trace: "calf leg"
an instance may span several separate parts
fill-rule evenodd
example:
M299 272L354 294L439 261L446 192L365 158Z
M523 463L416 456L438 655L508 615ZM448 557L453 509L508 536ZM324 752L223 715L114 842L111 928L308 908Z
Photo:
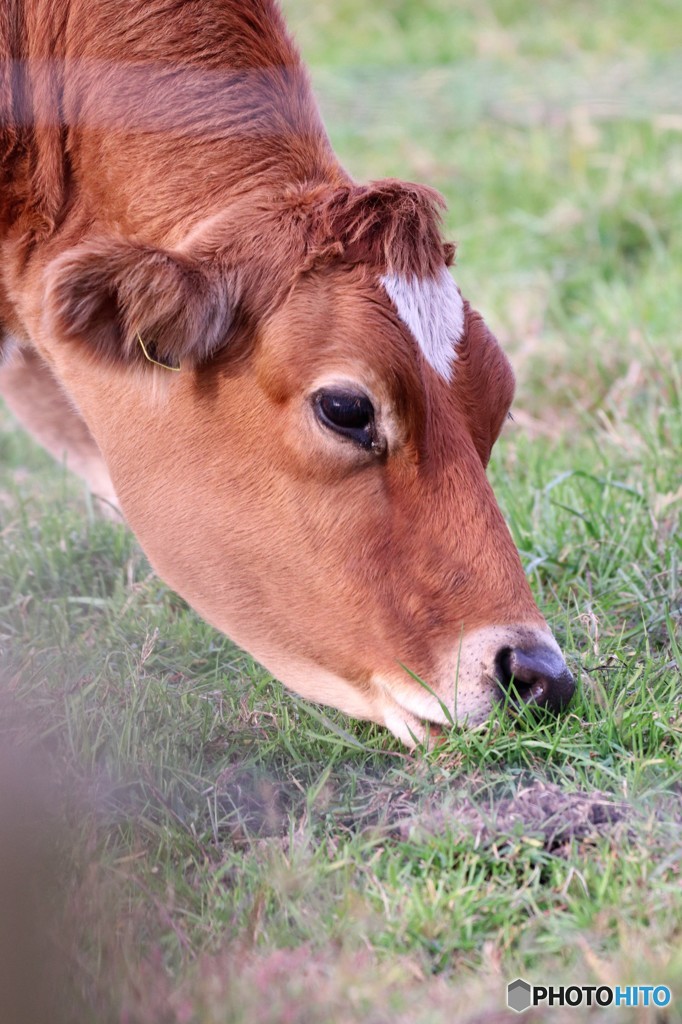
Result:
M0 367L0 394L11 411L39 443L62 464L85 480L104 512L118 517L119 506L107 468L96 444L85 423L66 396L41 357L31 349L13 353L8 362Z

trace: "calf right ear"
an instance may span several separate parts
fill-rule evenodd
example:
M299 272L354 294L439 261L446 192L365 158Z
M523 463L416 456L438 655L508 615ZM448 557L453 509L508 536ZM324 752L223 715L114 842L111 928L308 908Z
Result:
M152 358L172 366L195 365L207 359L225 343L233 323L239 298L236 279L229 286L224 268L209 261L124 240L99 239L86 242L57 257L47 268L47 312L55 337L85 344L96 354L110 361L128 361L145 358L140 339Z

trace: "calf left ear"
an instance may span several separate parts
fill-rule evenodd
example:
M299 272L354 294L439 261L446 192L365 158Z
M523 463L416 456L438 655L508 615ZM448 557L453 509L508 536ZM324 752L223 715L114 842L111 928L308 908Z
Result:
M140 339L152 358L171 366L195 365L207 359L225 342L234 318L238 297L220 267L185 255L122 240L104 239L86 242L57 257L47 268L47 312L55 337L84 343L97 355L110 361L131 361L145 358Z

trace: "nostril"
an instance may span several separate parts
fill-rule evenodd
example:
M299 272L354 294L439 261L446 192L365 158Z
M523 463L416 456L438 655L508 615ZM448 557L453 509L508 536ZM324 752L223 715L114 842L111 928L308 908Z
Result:
M495 662L497 680L501 686L503 693L509 694L513 701L524 703L542 703L546 696L547 686L546 681L536 678L524 680L518 670L518 660L515 649L508 647L501 650L496 657Z
M535 703L540 705L546 702L549 690L549 686L547 680L543 679L539 679L531 683L525 685L524 699L529 703Z
M511 657L512 651L512 647L505 647L498 652L495 659L495 673L498 681L505 692L508 690L512 682Z
M547 708L553 711L559 711L569 703L575 690L575 684L572 676L559 653L548 647L541 646L529 650L509 647L501 649L495 659L496 676L504 694L508 694L513 701Z

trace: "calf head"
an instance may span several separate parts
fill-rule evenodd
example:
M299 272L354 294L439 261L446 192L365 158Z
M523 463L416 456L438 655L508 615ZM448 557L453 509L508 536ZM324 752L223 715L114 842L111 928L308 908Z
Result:
M86 242L49 265L44 336L50 359L80 408L104 454L125 514L158 572L208 620L235 639L291 688L306 697L386 725L409 745L424 736L427 723L482 722L501 698L560 708L572 697L573 681L531 594L520 561L486 478L485 468L513 397L513 376L507 360L480 316L462 298L448 268L454 251L441 240L437 194L416 186L388 181L370 186L302 186L243 213L246 224L236 224L234 211L198 226L171 252L119 241ZM143 337L155 358L180 369L177 374L150 364L137 341Z

